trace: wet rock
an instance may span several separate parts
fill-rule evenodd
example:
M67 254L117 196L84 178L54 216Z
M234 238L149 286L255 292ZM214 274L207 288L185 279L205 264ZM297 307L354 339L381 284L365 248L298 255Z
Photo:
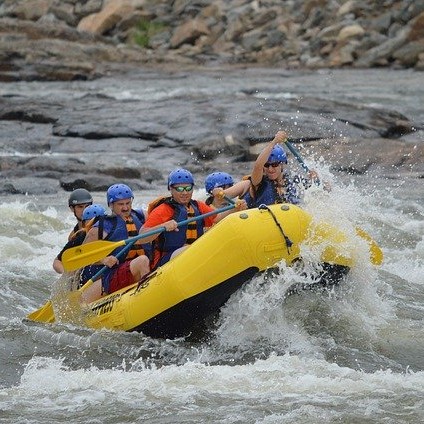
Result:
M32 195L53 194L57 193L59 188L59 184L57 180L52 179L48 178L39 178L35 179L31 177L24 177L20 178L15 178L11 180L6 179L3 184L0 185L0 193L7 194L25 194Z
M423 172L422 162L419 158L424 154L424 143L405 143L404 140L396 140L384 138L369 140L344 138L337 140L327 140L313 141L299 147L300 152L307 150L307 154L315 154L321 156L327 163L331 163L331 168L333 171L351 174L361 174L370 173L377 174L382 173L394 175L405 169L415 169L416 172Z
M114 1L106 3L102 10L97 13L86 16L79 21L77 28L80 31L101 35L112 29L121 21L128 18L135 10L131 1Z
M85 188L92 192L106 192L109 187L118 181L129 186L134 190L146 190L150 188L150 184L147 182L139 179L125 178L116 179L116 178L106 175L86 174L81 175L65 175L60 178L60 187L66 191L71 191L77 188Z
M14 104L15 105L3 104L0 110L0 120L13 121L28 122L41 124L46 123L53 123L57 120L53 115L45 114L41 105L37 105L37 106L22 102L18 105ZM0 99L0 105L2 103Z
M195 42L200 36L210 34L206 23L201 20L192 20L185 23L176 29L170 41L171 48L177 48L184 44L194 44Z
M263 146L281 128L286 129L291 140L310 157L322 158L339 172L357 174L375 172L396 175L409 169L419 175L423 151L422 135L424 124L421 111L408 106L402 91L402 80L420 87L420 73L402 71L398 73L361 71L307 72L225 67L201 72L197 70L165 72L157 68L136 69L118 78L112 77L93 82L21 84L20 90L9 85L0 103L0 178L7 183L2 186L2 192L24 192L23 183L32 180L25 192L37 192L37 181L46 182L46 190L66 190L82 185L92 190L103 190L117 181L127 182L134 190L166 185L166 175L175 167L187 167L199 176L218 169L237 174L250 172L252 163ZM388 110L374 101L386 97L393 100L394 107ZM415 119L397 111L407 109ZM367 103L362 100L364 94L373 100ZM369 74L375 86L370 86L367 80Z

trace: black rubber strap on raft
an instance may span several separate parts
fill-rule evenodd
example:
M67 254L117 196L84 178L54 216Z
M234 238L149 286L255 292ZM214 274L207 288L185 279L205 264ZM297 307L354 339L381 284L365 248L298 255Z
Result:
M270 209L267 205L263 204L259 205L258 209L263 210L267 210L271 215L274 221L281 233L285 241L287 249L288 254L290 254L290 248L292 247L293 243L289 238L284 232L281 226L273 212Z

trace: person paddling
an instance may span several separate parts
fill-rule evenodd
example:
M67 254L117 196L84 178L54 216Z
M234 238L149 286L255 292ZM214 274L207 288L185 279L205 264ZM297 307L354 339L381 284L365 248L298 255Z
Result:
M82 293L82 301L86 303L99 299L102 295L111 293L138 281L150 271L149 255L150 253L150 246L146 244L142 244L142 241L136 241L123 259L119 259L115 256L123 247L116 248L112 253L101 260L100 264L110 268L104 274L101 280L96 281L86 290ZM146 219L146 213L142 210L134 210L132 207L134 196L131 188L124 184L114 184L108 188L106 198L112 213L104 218L103 227L103 234L99 238L99 233L96 223L88 232L84 244L101 239L112 241L119 241L138 234Z
M174 257L179 254L197 239L203 235L205 227L210 227L235 210L242 210L247 208L245 201L238 201L234 209L219 213L181 227L177 229L177 223L193 217L214 211L212 207L203 202L192 199L194 184L194 178L190 171L180 168L171 172L168 177L168 188L171 196L162 198L150 208L149 215L140 233L141 234L153 228L161 226L167 223L169 230L152 236L147 239L153 241L153 259L151 267L153 270L167 262ZM172 230L172 225L174 225L174 231Z
M77 220L77 222L73 229L68 236L68 242L70 242L74 239L76 234L83 228L83 220L82 216L85 209L93 203L93 199L91 194L87 190L82 188L79 188L72 191L68 199L68 205ZM72 244L70 245L66 245L64 248L54 260L52 265L54 270L59 274L63 274L64 270L61 260L61 256L64 250L70 247L75 246L79 244ZM81 244L82 240L78 243Z
M249 208L257 207L263 204L268 205L278 203L288 203L297 204L301 201L303 190L309 188L314 181L318 180L318 175L315 170L310 170L306 179L297 175L293 176L283 167L287 164L287 156L283 148L280 144L285 142L287 136L284 131L278 131L273 139L269 142L258 156L254 164L252 172L248 179L244 180L225 190L213 189L213 195L218 197L229 196L229 197L242 196L246 201Z
M74 228L68 236L68 241L72 238L74 233L75 233L82 228L82 215L85 208L93 204L93 198L89 191L83 188L79 188L72 191L68 199L68 205L77 220L77 223Z
M53 262L56 266L55 270L59 273L64 273L64 268L62 262L62 257L65 251L74 247L79 246L83 243L88 232L95 223L99 221L101 222L106 212L104 206L97 204L92 204L84 209L82 216L82 228L75 233L62 249ZM99 266L94 265L90 265L83 268L79 274L75 284L76 285L75 289L81 286L93 276L100 269ZM103 228L103 225L99 225L98 229ZM58 272L61 268L62 272ZM74 286L72 283L70 287Z

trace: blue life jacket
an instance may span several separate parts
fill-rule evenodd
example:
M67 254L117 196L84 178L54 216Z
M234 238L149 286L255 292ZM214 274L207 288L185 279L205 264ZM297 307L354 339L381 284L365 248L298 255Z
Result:
M128 234L126 223L124 219L119 216L113 215L103 217L103 227L107 235L104 240L114 241L118 241L127 239L132 236ZM145 222L145 214L140 210L131 210L131 217L135 225L138 232ZM151 243L147 243L142 245L142 249L144 250L144 254L150 258L151 252ZM126 246L120 246L111 253L111 255L116 256L120 250L121 250ZM133 245L128 254L129 256L132 251L141 249L139 245ZM126 257L120 259L121 263L125 261Z
M129 238L126 223L122 217L113 215L103 217L103 227L107 235L104 240L115 241L120 241ZM144 213L140 210L131 210L131 217L135 225L138 232L143 225L144 225L145 219ZM110 280L116 268L116 266L107 270L102 277L102 291L109 294ZM144 252L140 252L140 254L144 253L150 260L152 250L151 243L141 245ZM122 245L109 254L115 257L126 245ZM139 245L133 245L128 252L129 256L132 252L141 250ZM119 258L120 263L125 262L127 256Z
M162 252L173 252L186 244L187 240L186 236L188 225L179 226L179 231L166 231L161 233L158 238L159 240L159 247ZM170 199L165 201L174 209L174 213L172 219L176 221L177 223L188 219L188 215L186 207ZM197 228L197 238L204 234L204 221L203 219L196 222ZM199 210L197 201L191 199L190 204L193 208L195 217L201 215Z
M299 184L302 183L305 187L305 182L308 181L296 176L292 178L286 171L283 175L284 179L284 193L280 195L277 190L276 183L264 175L256 190L254 196L251 195L251 191L249 190L244 197L249 208L254 208L259 206L262 204L269 205L279 203L287 203L296 204L300 203L301 193L301 188Z
M179 227L179 231L162 232L157 239L153 241L154 258L153 269L168 261L174 251L182 247L187 244L191 244L194 240L187 240L187 236L188 224ZM168 197L163 199L154 206L156 207L160 204L165 203L172 207L174 211L174 213L171 219L180 222L188 219L188 212L186 207L174 201L171 197ZM205 222L201 219L192 224L196 225L197 238L203 235ZM195 217L201 215L197 200L191 200L189 204L193 209Z

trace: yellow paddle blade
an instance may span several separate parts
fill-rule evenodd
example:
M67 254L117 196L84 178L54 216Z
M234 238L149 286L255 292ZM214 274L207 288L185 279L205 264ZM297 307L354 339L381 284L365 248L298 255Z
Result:
M107 256L111 252L117 248L125 244L125 240L114 242L102 240L88 243L75 247L67 249L62 256L62 261L65 271L73 271L99 261Z
M27 315L27 319L31 320L32 321L46 323L54 323L55 321L55 316L52 303L49 299L46 303L46 304L37 310Z
M362 229L358 227L356 229L356 234L368 242L370 253L370 258L373 265L381 265L383 261L384 256L382 250L369 234Z
M351 268L354 263L353 257L351 251L347 248L348 240L345 233L333 226L325 222L320 222L310 225L309 230L308 244L312 246L318 245L321 246L321 261L332 264L336 264Z

